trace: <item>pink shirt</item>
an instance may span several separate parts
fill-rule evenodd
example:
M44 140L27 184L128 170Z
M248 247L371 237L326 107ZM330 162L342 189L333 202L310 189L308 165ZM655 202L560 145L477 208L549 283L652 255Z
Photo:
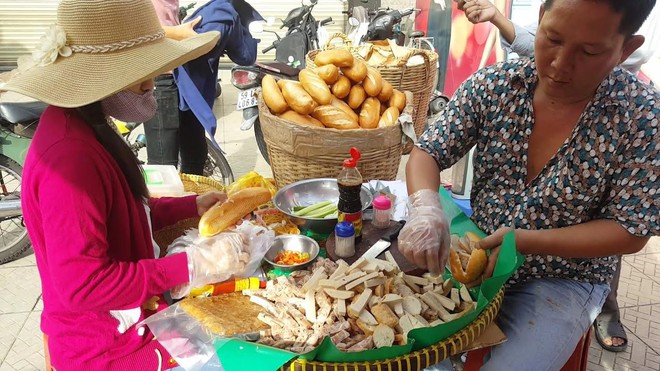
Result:
M162 26L175 26L180 24L178 18L179 0L151 0L156 10L156 12L160 21Z
M183 253L155 260L150 230L143 202L132 195L127 182L115 161L96 139L92 130L75 111L51 106L43 114L26 158L22 186L22 202L24 218L34 249L42 284L44 307L41 322L41 330L48 335L53 366L59 370L118 370L157 369L157 349L167 363L169 356L149 331L142 332L133 325L123 332L118 331L119 322L109 312L138 308L149 299L188 281L187 257ZM179 220L197 215L195 196L190 197L153 199L149 201L153 230L158 230ZM140 321L151 312L140 311ZM162 300L159 310L166 306Z

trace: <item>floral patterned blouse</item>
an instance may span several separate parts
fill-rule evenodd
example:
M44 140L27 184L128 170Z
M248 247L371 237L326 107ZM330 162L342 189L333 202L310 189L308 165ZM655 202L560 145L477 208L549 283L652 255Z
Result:
M419 140L418 147L433 155L442 170L450 167L476 145L474 164L474 180L471 196L474 222L488 234L503 226L513 226L532 230L564 227L599 219L615 220L632 234L639 236L660 235L660 137L658 133L660 116L660 92L638 80L631 74L618 67L600 84L594 97L583 113L572 133L535 179L526 184L528 142L534 123L532 100L538 76L533 59L527 58L493 65L480 70L466 80L456 92L439 120L429 127ZM574 259L551 256L527 256L526 263L513 275L510 284L531 278L555 277L594 282L608 282L614 273L617 257Z

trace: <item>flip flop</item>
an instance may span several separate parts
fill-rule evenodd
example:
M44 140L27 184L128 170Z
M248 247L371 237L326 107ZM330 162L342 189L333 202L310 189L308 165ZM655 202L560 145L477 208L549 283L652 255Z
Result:
M602 348L612 352L621 352L627 349L628 342L627 335L623 326L619 319L612 313L601 313L594 322L595 337ZM606 345L604 341L607 338L612 338L615 337L625 340L623 344L618 346L612 345Z

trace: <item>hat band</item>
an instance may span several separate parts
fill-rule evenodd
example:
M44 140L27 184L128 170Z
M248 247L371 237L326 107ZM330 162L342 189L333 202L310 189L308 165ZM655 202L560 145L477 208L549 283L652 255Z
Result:
M129 48L148 42L154 41L165 37L165 33L162 31L132 39L104 45L69 45L72 52L89 53L94 54L112 52Z

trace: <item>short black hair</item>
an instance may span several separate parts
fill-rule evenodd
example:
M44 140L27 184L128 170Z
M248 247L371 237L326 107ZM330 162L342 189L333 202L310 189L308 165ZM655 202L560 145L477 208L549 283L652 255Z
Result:
M619 29L620 33L626 36L632 35L636 33L649 15L656 3L656 0L595 0L595 1L607 3L614 11L623 15ZM552 7L554 0L545 0L544 6L547 11Z

